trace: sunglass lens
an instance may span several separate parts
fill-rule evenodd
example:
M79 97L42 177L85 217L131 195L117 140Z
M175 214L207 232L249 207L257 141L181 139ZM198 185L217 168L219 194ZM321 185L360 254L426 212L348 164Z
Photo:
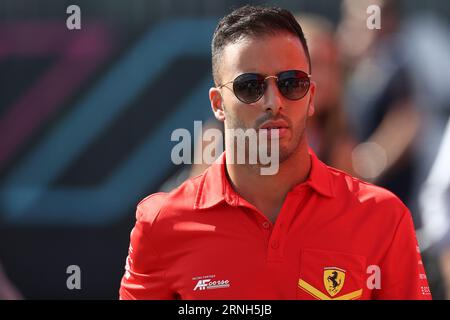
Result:
M237 98L241 101L245 103L253 103L260 99L264 93L264 86L265 86L263 77L256 74L243 74L236 78L233 83L233 90Z
M279 89L282 94L288 99L293 100L298 100L304 97L308 91L310 85L310 81L308 77L305 73L298 71L288 71L279 75L278 84Z

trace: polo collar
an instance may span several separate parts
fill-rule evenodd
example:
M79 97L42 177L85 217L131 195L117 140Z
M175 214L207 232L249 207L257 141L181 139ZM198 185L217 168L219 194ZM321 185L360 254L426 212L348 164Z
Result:
M195 198L194 209L203 209L210 208L222 202L225 202L232 206L238 206L240 197L231 185L226 173L226 157L224 151L215 162L207 169L201 177L200 183ZM304 182L294 187L292 190L293 192L301 186L306 184L318 193L327 197L334 197L333 182L331 175L327 166L319 160L313 151L309 148L309 154L311 158L311 169L308 179Z
M321 161L318 158L314 152L310 147L309 154L311 158L311 168L309 176L305 183L312 187L315 191L326 197L335 197L333 181L330 171L329 167Z

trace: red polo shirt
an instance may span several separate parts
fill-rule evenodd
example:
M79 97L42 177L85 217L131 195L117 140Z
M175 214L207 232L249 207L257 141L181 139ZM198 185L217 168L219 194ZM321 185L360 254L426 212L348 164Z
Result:
M201 175L188 180L172 192L150 195L139 203L136 214L137 222L131 233L130 249L120 290L120 299L359 299L431 299L410 213L401 201L389 191L361 181L322 163L311 151L312 166L308 180L296 186L288 194L274 225L262 213L233 190L225 173L225 154Z

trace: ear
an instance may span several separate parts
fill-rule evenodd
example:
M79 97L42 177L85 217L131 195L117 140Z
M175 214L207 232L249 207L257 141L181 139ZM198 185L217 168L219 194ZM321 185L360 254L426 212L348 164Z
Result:
M316 83L315 81L311 81L309 92L310 96L308 110L308 116L312 116L313 115L315 110L314 105L314 100L316 87Z
M211 105L212 110L217 120L221 121L222 123L225 119L225 114L223 108L223 98L220 89L219 89L215 87L211 87L209 91L209 97Z

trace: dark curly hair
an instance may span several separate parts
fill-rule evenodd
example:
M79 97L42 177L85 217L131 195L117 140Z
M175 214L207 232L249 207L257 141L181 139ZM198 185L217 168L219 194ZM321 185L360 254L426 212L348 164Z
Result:
M309 72L311 72L311 64L309 52L305 37L301 27L290 11L276 7L264 7L247 5L236 9L221 19L218 24L215 30L212 41L212 69L214 81L216 85L220 83L219 76L219 67L222 52L226 45L234 42L245 36L259 36L271 34L275 34L285 31L290 33L298 37L301 43L309 63Z

